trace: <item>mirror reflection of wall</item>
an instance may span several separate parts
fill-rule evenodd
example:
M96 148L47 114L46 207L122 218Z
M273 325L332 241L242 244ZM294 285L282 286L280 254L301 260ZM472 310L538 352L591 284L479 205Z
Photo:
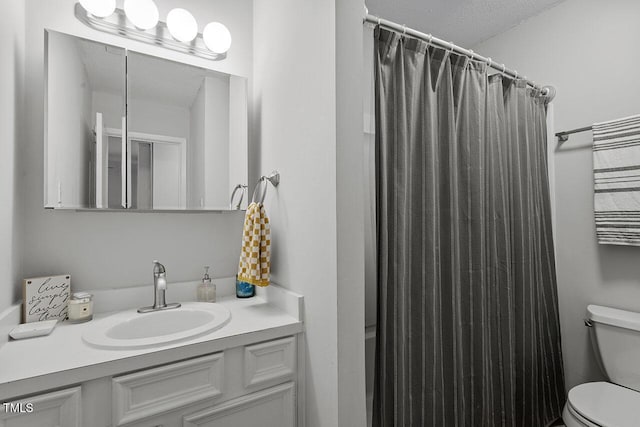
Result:
M248 159L247 84L246 79L97 43L50 31L48 35L47 160L45 207L62 208L91 208L165 210L229 210L231 192L239 184L247 185L248 176ZM68 130L72 127L80 128L73 133ZM70 51L75 58L69 61Z
M152 184L154 208L187 208L195 209L208 206L224 206L228 204L229 170L230 84L231 76L155 57L130 52L128 58L128 78L129 132L146 135L150 138L163 139L173 138L173 143L154 143L152 152L153 162Z
M123 76L125 72L125 50L54 32L48 32L47 88L46 175L45 206L80 208L93 206L106 207L108 190L107 177L101 174L104 168L95 167L99 162L105 167L109 162L111 139L122 140L122 122L125 115L125 84ZM109 105L109 109L104 108L105 103Z

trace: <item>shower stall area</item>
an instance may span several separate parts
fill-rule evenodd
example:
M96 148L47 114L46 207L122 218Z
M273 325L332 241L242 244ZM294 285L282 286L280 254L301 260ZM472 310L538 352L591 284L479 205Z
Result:
M549 426L559 422L565 399L547 156L547 112L556 90L534 83L506 66L438 38L368 14L364 27L364 76L365 236L367 415L369 426Z

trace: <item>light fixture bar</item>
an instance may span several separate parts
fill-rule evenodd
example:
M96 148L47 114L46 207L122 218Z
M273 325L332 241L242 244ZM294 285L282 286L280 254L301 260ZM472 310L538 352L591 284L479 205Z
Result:
M180 42L174 39L170 34L166 24L161 21L153 28L149 30L141 30L137 28L127 20L125 13L122 9L116 9L114 13L108 17L104 18L99 18L92 15L83 8L80 3L76 3L74 11L76 18L91 28L108 33L126 37L149 44L160 46L179 52L190 54L203 58L216 61L226 59L226 53L219 54L211 51L206 47L201 33L199 33L193 41L189 43Z

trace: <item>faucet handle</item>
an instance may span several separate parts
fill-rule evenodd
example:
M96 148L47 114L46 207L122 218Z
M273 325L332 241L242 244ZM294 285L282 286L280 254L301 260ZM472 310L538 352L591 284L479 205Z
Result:
M154 275L159 274L165 274L166 272L164 265L163 265L157 260L153 260L154 265L153 272Z

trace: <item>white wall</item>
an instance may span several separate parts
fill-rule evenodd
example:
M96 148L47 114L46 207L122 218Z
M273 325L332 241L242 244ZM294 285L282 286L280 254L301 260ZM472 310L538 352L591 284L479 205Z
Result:
M349 0L273 0L254 2L254 104L253 153L257 156L259 173L266 174L275 168L281 172L281 182L277 190L269 188L265 204L272 226L272 281L305 295L305 318L307 353L306 426L364 426L364 315L361 208L362 156L361 151L362 107L359 81L361 62L362 3Z
M132 98L128 99L128 117L127 130L130 132L138 132L189 139L189 110L188 108L170 104L163 104L156 101L152 101Z
M364 203L364 232L365 298L365 325L367 333L365 337L365 356L367 409L369 417L371 416L375 370L375 332L377 312L377 273L375 215L375 115L374 88L374 32L372 26L363 26L363 66L361 84L363 92L363 135L364 183L363 189Z
M115 129L121 130L122 126L122 118L124 115L124 94L109 93L102 91L93 91L92 96L92 105L91 107L93 112L99 112L103 114L103 122L105 127ZM95 126L95 120L94 118L93 126Z
M541 83L554 85L559 90L554 105L556 131L588 126L592 123L640 113L640 81L637 76L640 65L640 51L637 46L640 35L640 2L633 0L569 0L475 47L475 51L499 61ZM592 136L588 132L571 136L570 140L559 147L554 140L550 146L554 146L557 266L560 312L567 387L602 378L594 358L583 321L587 304L593 303L640 311L640 248L597 245L593 216Z
M16 189L18 172L14 161L22 136L21 116L24 110L21 97L24 81L24 29L25 7L23 0L9 0L3 2L3 11L4 21L0 28L0 84L0 158L4 161L0 173L0 312L6 308L21 295L14 284L19 283L20 272L18 251L20 243L20 215L16 213Z
M127 131L132 132L137 132L188 139L190 132L190 109L172 104L165 104L155 101L137 98L128 98L128 116ZM93 111L102 112L105 118L105 126L109 128L121 129L123 110L123 96L101 91L94 91L92 105Z
M126 286L151 283L151 260L158 259L166 265L170 282L200 278L203 265L211 265L215 276L229 276L235 274L241 239L242 214L157 214L61 212L43 209L43 53L44 27L169 59L243 76L250 76L252 71L252 0L184 0L179 4L193 12L201 26L209 21L225 22L233 36L233 45L225 61L213 62L95 31L77 21L73 14L74 0L27 0L27 7L25 97L28 114L24 139L21 143L17 166L19 172L20 215L25 224L21 257L23 266L18 277L70 272L74 289L89 289ZM156 0L162 18L177 3L172 0ZM18 280L5 287L14 290L13 299L17 298Z
M337 231L337 258L338 352L338 378L339 426L364 426L366 421L365 412L365 268L364 191L363 106L363 88L361 80L363 71L363 35L362 22L364 11L363 4L359 1L337 0L335 4L336 28L336 113Z
M265 203L272 229L272 281L305 295L305 325L307 342L306 427L338 426L337 364L336 156L335 111L335 21L333 0L262 0L254 2L254 69L255 131L260 147L259 173L266 174L275 169L282 175L278 189L269 188Z

